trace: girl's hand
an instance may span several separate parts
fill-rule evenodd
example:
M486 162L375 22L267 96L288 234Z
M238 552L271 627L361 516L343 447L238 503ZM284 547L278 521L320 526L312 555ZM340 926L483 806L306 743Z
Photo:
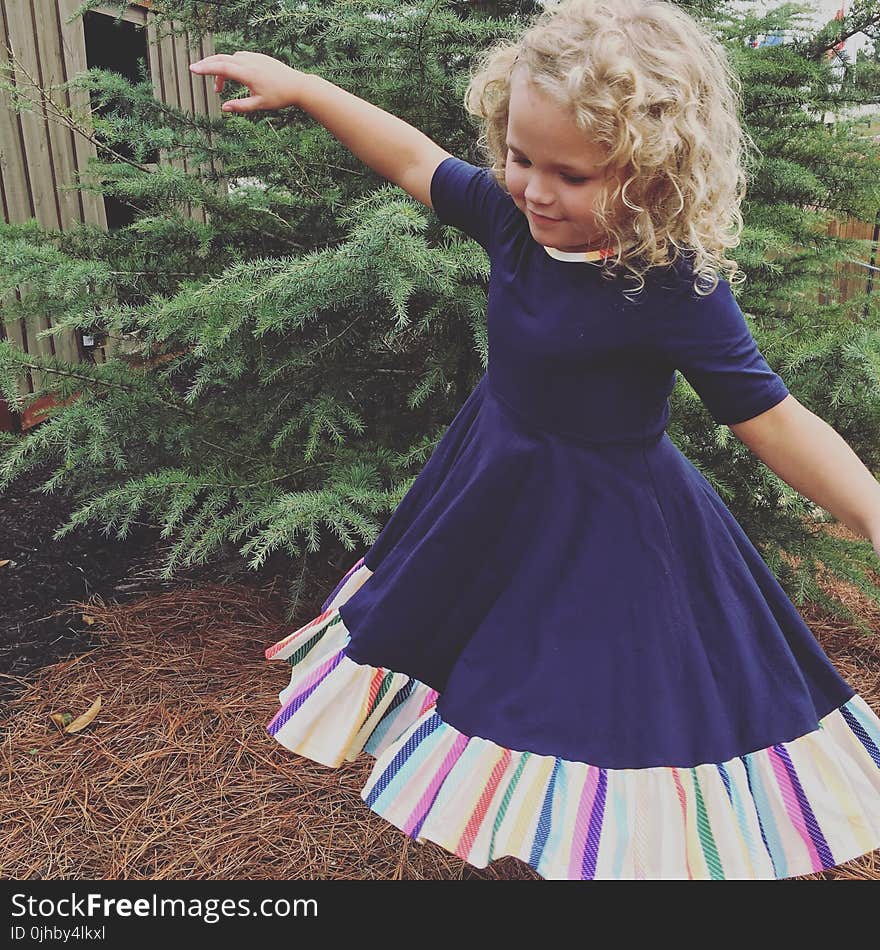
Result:
M213 54L189 65L190 70L195 73L215 76L214 91L221 94L226 79L234 80L247 87L252 93L251 97L228 100L222 104L222 111L247 112L258 110L271 110L298 104L298 98L306 74L262 53L247 51L238 51L233 54Z

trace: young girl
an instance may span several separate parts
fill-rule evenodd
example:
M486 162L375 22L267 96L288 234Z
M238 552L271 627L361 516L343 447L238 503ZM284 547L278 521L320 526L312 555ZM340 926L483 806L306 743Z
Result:
M457 159L404 122L325 81L253 52L209 56L190 68L246 85L253 95L223 104L237 112L297 105L323 124L363 161L478 242L491 258L488 316L490 365L375 542L334 589L318 617L265 651L293 668L268 732L289 750L333 767L366 751L377 758L361 796L370 808L418 841L432 840L479 868L504 855L518 856L545 878L783 878L820 871L880 847L880 718L840 675L718 494L665 433L676 368L688 378L718 424L726 424L782 478L880 547L880 486L837 433L796 401L759 351L722 272L737 269L723 254L740 227L745 135L736 118L735 82L722 47L678 6L647 0L567 0L537 15L520 38L487 50L470 83L465 104L483 120L491 170Z

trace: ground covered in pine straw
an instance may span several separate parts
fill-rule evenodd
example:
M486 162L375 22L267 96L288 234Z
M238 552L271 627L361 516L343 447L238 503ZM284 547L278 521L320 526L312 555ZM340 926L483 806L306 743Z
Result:
M91 604L84 608L103 644L90 652L40 670L28 689L11 702L2 742L3 787L0 791L0 875L15 879L386 879L535 878L530 868L510 857L480 872L432 843L421 847L369 810L359 795L375 759L366 754L334 770L288 752L264 731L277 706L277 694L290 678L287 664L265 660L263 650L296 627L283 623L283 602L271 589L210 585L195 589L168 592L123 605ZM85 713L100 695L102 707L92 722L80 732L65 735L50 716Z
M430 842L421 846L369 810L359 795L375 759L366 754L334 770L289 753L264 731L290 674L286 664L265 661L263 649L299 626L284 622L284 601L274 587L210 584L192 589L163 591L123 605L95 602L79 605L101 642L97 649L35 672L8 706L2 741L3 786L0 790L0 876L15 879L158 879L535 879L538 875L516 858L504 858L479 871ZM873 709L880 710L880 609L853 590L833 590L870 621L878 636L865 639L845 624L805 610L803 615L840 671ZM880 879L879 851L807 879ZM101 706L91 723L69 735L52 718L53 714L77 717L89 710L100 696Z

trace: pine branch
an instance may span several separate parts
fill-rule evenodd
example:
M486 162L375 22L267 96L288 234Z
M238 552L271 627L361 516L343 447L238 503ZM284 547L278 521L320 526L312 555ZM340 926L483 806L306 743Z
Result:
M858 33L869 33L873 29L880 28L880 12L876 12L876 3L867 3L865 9L851 9L841 20L832 20L817 34L804 40L795 40L792 44L795 50L806 59L817 61L822 59L825 54Z
M30 87L37 91L39 99L45 110L46 106L51 105L53 113L61 119L53 119L46 110L43 115L46 119L60 124L83 137L96 146L96 149L106 151L121 163L129 165L145 173L149 172L150 168L135 162L114 150L99 140L87 129L79 125L76 121L72 111L69 113L57 104L48 93L29 72L10 46L7 46L7 55L18 71L24 74ZM21 95L18 91L17 81L13 83L17 95ZM35 100L26 100L32 102Z

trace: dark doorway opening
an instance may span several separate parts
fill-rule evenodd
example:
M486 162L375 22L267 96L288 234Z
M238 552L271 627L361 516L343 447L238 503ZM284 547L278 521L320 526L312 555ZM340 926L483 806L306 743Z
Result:
M97 67L118 72L135 84L148 75L149 56L146 29L126 19L117 23L113 17L94 11L87 11L83 17L87 64L89 68ZM112 196L104 195L104 201L109 231L131 224L136 218L139 208L135 203L122 201ZM123 111L124 107L122 103L112 101L93 110L98 115ZM136 160L128 143L114 144L114 151L131 160ZM145 163L159 163L158 149L145 156ZM112 156L103 152L99 146L98 153L101 160L112 160Z

